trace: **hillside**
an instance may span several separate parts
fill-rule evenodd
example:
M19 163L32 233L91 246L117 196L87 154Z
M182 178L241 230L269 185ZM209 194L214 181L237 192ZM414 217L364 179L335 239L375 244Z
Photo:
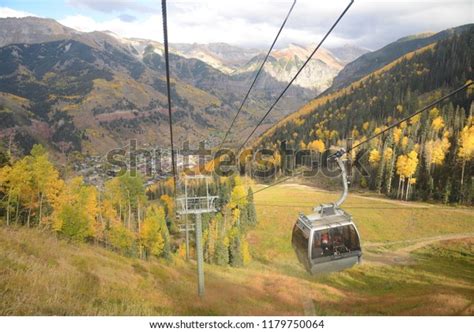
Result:
M168 134L165 89L162 72L157 72L149 68L132 52L130 47L106 33L81 33L64 27L52 20L33 18L19 19L0 19L0 25L3 32L10 32L2 40L2 44L9 44L0 48L0 83L2 116L9 121L2 122L1 133L4 142L12 138L19 155L28 152L34 143L40 142L55 152L79 151L85 154L103 153L135 137L141 142L152 142L163 145ZM220 106L224 103L214 96L178 80L173 92L175 99L174 110L178 137L199 137L196 131L222 124L227 115L217 118L204 112L205 107ZM196 109L194 117L201 120L190 123L184 113L191 108ZM21 121L21 114L28 114L28 121Z
M407 54L368 75L347 87L315 99L271 128L254 144L276 149L284 140L292 149L321 147L344 146L348 138L353 138L355 144L362 141L452 90L461 86L473 77L474 58L471 50L474 46L474 26L468 29L462 28L460 33ZM435 200L454 203L472 204L472 162L474 155L471 143L474 133L472 120L473 104L472 89L456 95L429 111L396 128L387 134L352 152L354 160L365 167L366 174L355 172L353 181L354 185L382 192L393 198Z
M332 85L328 92L333 92L341 88L345 87L367 75L381 68L404 55L431 44L448 38L454 34L469 30L472 24L442 31L438 33L424 33L405 37L387 45L376 51L367 53L362 55L355 60L351 62L340 71L335 77Z
M295 184L276 186L255 196L260 223L249 235L254 262L243 268L220 267L206 264L206 294L203 300L196 298L195 265L176 257L172 261L158 260L146 261L124 257L92 244L76 244L59 239L44 230L0 226L0 290L2 297L0 315L342 315L472 315L474 295L472 287L474 271L472 256L473 249L474 217L472 210L411 203L399 203L374 197L350 196L345 208L354 215L365 246L363 265L324 277L309 277L297 262L290 244L291 229L298 211L309 211L313 205L333 199L336 195Z
M44 144L58 158L65 159L65 153L80 152L85 155L103 154L111 148L126 145L129 140L136 138L140 144L169 146L165 95L163 45L157 41L135 38L124 38L109 31L80 32L62 25L50 18L0 18L0 106L2 119L0 141L5 148L12 145L15 153L22 156L36 143ZM172 93L176 140L179 144L186 140L195 141L205 139L209 145L215 145L219 141L263 59L264 50L243 48L222 43L206 44L171 44L171 71L174 81ZM249 131L249 127L277 96L310 54L312 46L291 45L284 49L274 50L230 137L229 141L238 140L240 134ZM342 69L344 64L365 51L348 45L334 50L342 60L327 50L321 49L261 128L268 127L330 86L335 75Z
M57 154L67 152L78 151L84 154L102 154L114 147L125 145L128 140L136 138L142 143L167 146L169 142L167 124L166 86L163 79L164 69L161 44L150 40L122 38L109 32L82 33L65 27L50 19L28 17L19 19L10 18L0 19L0 83L2 118L0 138L6 147L11 140L17 154L26 154L34 143L40 142ZM185 57L172 49L172 66L173 84L172 93L175 128L177 141L207 139L211 146L225 130L254 74L252 70L232 75L225 73L202 60ZM285 84L270 75L264 75L249 102L248 109L242 112L240 127L246 129L256 113L265 109ZM275 121L313 96L316 91L294 87L286 100L279 107L271 121ZM222 52L235 52L227 46Z

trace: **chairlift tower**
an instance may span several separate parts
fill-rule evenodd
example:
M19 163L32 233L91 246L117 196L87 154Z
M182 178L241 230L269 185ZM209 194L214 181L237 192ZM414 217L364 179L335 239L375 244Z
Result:
M182 222L181 224L178 224L179 230L179 232L184 232L185 234L186 254L185 252L186 261L189 261L190 257L189 242L189 232L191 231L195 231L195 224L189 224L188 218L187 215L184 215L185 221L183 226Z
M204 294L204 265L203 254L202 231L202 222L201 215L204 213L209 213L216 212L215 203L218 197L218 196L209 196L209 183L210 177L202 175L184 176L184 195L177 197L176 200L178 208L178 213L186 217L190 214L194 214L196 218L195 230L196 242L196 252L198 276L198 295L202 297ZM188 235L189 228L186 222L185 230ZM187 247L189 243L187 234ZM203 192L205 188L205 193Z

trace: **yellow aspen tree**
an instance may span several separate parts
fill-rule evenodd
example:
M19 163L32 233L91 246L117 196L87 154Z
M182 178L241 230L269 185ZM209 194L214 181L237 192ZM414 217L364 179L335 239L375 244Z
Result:
M115 209L120 220L125 221L125 214L126 202L127 200L121 188L121 186L118 176L109 180L105 184L105 196L112 204Z
M393 140L395 144L398 144L402 136L403 132L403 130L401 128L397 127L393 129Z
M244 205L246 201L246 193L245 188L240 177L236 176L234 180L235 184L231 194L231 198L229 203L231 208L234 209Z
M0 169L0 192L4 194L4 195L7 199L6 208L5 206L6 214L6 219L7 227L8 225L9 227L11 218L10 217L12 194L12 188L9 182L10 175L11 171L11 168L8 164Z
M461 160L462 164L461 179L461 187L463 186L465 169L466 162L473 159L474 155L474 125L471 117L468 123L462 130L460 134L459 141L459 145L460 147L458 152L458 156Z
M357 138L359 136L359 132L355 127L352 131L352 136L353 138Z
M318 128L315 133L315 136L320 139L324 139L324 131L320 128Z
M426 142L425 147L425 153L427 161L428 166L441 165L443 164L446 155L449 149L450 145L449 139L446 136L441 139L431 140Z
M165 194L161 196L160 199L163 203L165 207L165 211L169 218L174 218L175 212L175 204L174 199L170 196L166 194Z
M435 107L434 108L430 110L429 115L430 118L432 119L436 118L439 114L439 109Z
M161 256L165 247L165 233L168 231L166 225L164 208L153 204L146 210L146 216L143 222L142 228L140 234L140 241L145 250L146 255Z
M106 246L111 245L115 248L124 253L131 249L133 245L134 239L134 234L125 227L122 222L116 210L112 201L108 199L104 199L102 203L102 214L105 221L109 226L109 229L105 237L105 242Z
M403 195L403 187L405 179L405 175L406 171L405 172L408 157L405 155L401 155L397 157L396 166L396 172L398 176L399 174L399 183L397 193L397 198L401 197L400 196L400 190L402 190L401 195L402 197Z
M409 153L408 153L406 162L405 167L405 172L404 176L408 179L406 191L406 195L405 200L408 200L410 187L410 182L412 177L416 171L416 170L418 163L418 153L414 150Z
M97 206L96 191L95 187L84 185L82 177L75 177L68 182L59 200L60 204L55 210L53 216L53 229L58 232L74 240L81 241L94 237L95 233L95 225L98 208Z
M402 148L406 148L408 144L409 140L410 139L406 136L402 136L404 137L402 138L400 144Z
M389 147L384 150L384 158L386 162L389 162L392 157L393 153L393 149L390 147Z
M84 191L84 202L85 210L87 211L88 221L92 228L91 234L97 241L101 241L104 237L105 225L100 221L99 216L100 209L98 203L98 190L93 186L85 186Z
M38 208L38 222L41 223L43 216L43 209L45 201L49 197L45 197L49 187L53 182L58 181L59 177L59 172L54 168L53 164L49 161L47 152L43 147L39 145L35 145L32 150L32 162L30 166L32 174L32 183L37 196ZM50 192L51 196L55 193Z
M373 167L377 166L380 161L381 157L381 155L378 149L372 149L369 154L369 162L372 167Z
M316 140L315 140L308 144L308 149L319 152L321 153L325 151L325 146L324 142L320 139Z
M437 116L437 117L433 119L431 126L434 131L437 132L443 128L445 126L443 118L441 116Z
M417 152L418 154L420 150L420 144L418 143L416 143L413 148L413 150Z
M275 151L273 155L273 161L274 165L280 174L281 172L281 155L280 153L276 148Z
M412 117L409 121L410 124L412 125L417 124L420 120L421 116L421 112L420 114L418 114Z

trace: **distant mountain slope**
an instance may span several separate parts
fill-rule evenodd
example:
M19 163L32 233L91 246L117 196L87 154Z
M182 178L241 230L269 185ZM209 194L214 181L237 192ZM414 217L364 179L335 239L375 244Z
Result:
M364 54L352 62L346 65L335 77L332 85L328 92L335 91L340 88L344 87L393 61L403 55L430 44L447 38L457 33L467 30L474 25L470 24L451 29L448 29L435 34L426 33L402 38L376 51Z
M360 57L360 56L369 52L370 52L370 50L363 48L355 46L356 45L345 44L345 45L338 47L333 47L329 48L329 50L339 61L345 65L355 60Z
M110 32L83 33L67 28L52 20L28 17L20 19L0 19L0 118L6 120L1 123L0 138L8 145L11 137L21 153L27 152L35 142L40 142L56 151L81 151L85 153L102 153L133 138L150 144L168 145L166 86L163 79L164 69L161 43L147 40L122 38ZM253 76L253 71L229 75L200 60L186 57L172 51L172 103L177 141L207 139L211 145L216 143L220 134L225 130ZM267 107L285 84L268 75L263 75L240 118L236 132L243 128L247 128L250 121ZM275 121L314 96L315 91L294 87L269 121ZM213 44L212 49L217 52L217 46Z
M18 97L28 101L23 108L30 114L30 119L43 123L50 133L47 137L47 146L58 149L67 145L66 151L70 150L96 152L103 152L115 142L120 142L120 126L125 132L124 139L137 129L137 124L131 120L149 118L164 121L159 109L165 99L161 92L156 90L146 82L153 79L145 66L129 54L113 47L98 49L74 40L64 40L35 44L13 44L0 48L0 91L5 92L2 96L4 108L14 111L9 105ZM30 135L31 144L20 146L26 150L36 141L40 141L41 133L31 128L25 128L19 123L2 123L2 134L12 131L19 135ZM124 109L130 113L130 123L124 127L120 122L121 116L108 119L100 119L103 114L119 114ZM135 109L137 114L131 113Z
M233 72L236 68L249 61L250 59L263 52L263 50L244 48L223 43L197 44L172 43L171 47L187 58L192 58L201 60L218 69L224 72L229 73Z
M187 58L198 59L227 74L238 75L249 72L253 72L259 68L267 51L263 49L250 49L233 46L223 43L213 43L209 44L172 44L173 48L181 55ZM355 59L366 50L347 45L335 49L341 58L336 57L331 51L321 48L301 74L294 84L305 89L310 89L318 93L325 90L330 86L335 75L342 69L344 64ZM263 69L265 73L279 82L289 82L314 49L314 45L303 46L295 44L290 44L286 48L272 50L269 60Z
M4 46L9 44L26 43L34 43L52 41L54 40L71 38L76 35L77 35L73 29L64 26L52 19L47 19L32 17L26 17L21 19L15 18L2 18L0 21L0 46Z
M320 49L313 57L294 83L295 86L311 89L319 93L325 90L330 86L335 75L343 68L343 64L332 55L332 53L325 49ZM310 55L314 48L314 46L305 47L300 45L290 44L287 48L276 50L272 52L268 61L264 68L265 72L272 77L281 82L289 82L295 75ZM244 66L237 69L237 72L242 73L257 70L263 60L264 54L260 54L252 59Z
M454 89L463 85L474 78L474 26L460 29L449 37L405 55L346 87L315 99L271 128L254 144L259 147L276 148L285 140L291 149L319 146L344 146L348 138L354 138L354 144L362 141ZM473 158L461 151L461 145L467 150L474 124L471 117L474 113L473 88L468 91L462 91L420 116L401 125L387 134L360 147L354 155L366 164L371 173L369 178L356 178L355 183L395 197L407 199L412 198L432 199L455 203L463 202L469 205L474 198L472 191L472 174ZM413 159L413 167L409 171L400 164L408 156ZM394 186L398 182L398 191Z
M33 17L25 17L23 18L0 18L0 47L12 44L32 44L63 40L75 40L93 47L103 49L108 45L112 45L116 48L130 51L129 45L121 42L110 33L94 31L89 33L81 32L75 30L64 26L52 19Z

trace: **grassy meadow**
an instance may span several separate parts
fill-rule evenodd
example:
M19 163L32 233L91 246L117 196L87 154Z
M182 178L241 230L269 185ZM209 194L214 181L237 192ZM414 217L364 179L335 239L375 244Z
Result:
M364 264L345 271L325 276L313 277L307 274L297 262L291 247L291 229L299 211L308 212L319 202L328 202L337 197L337 193L330 193L294 184L281 184L254 195L260 224L248 234L253 260L244 268L220 267L206 264L206 296L201 300L196 295L195 264L178 258L168 261L154 260L146 261L124 257L91 244L77 244L58 239L49 232L35 229L0 227L0 315L304 315L474 315L474 209L393 201L371 196L350 195L344 206L353 215L361 234L364 248Z

